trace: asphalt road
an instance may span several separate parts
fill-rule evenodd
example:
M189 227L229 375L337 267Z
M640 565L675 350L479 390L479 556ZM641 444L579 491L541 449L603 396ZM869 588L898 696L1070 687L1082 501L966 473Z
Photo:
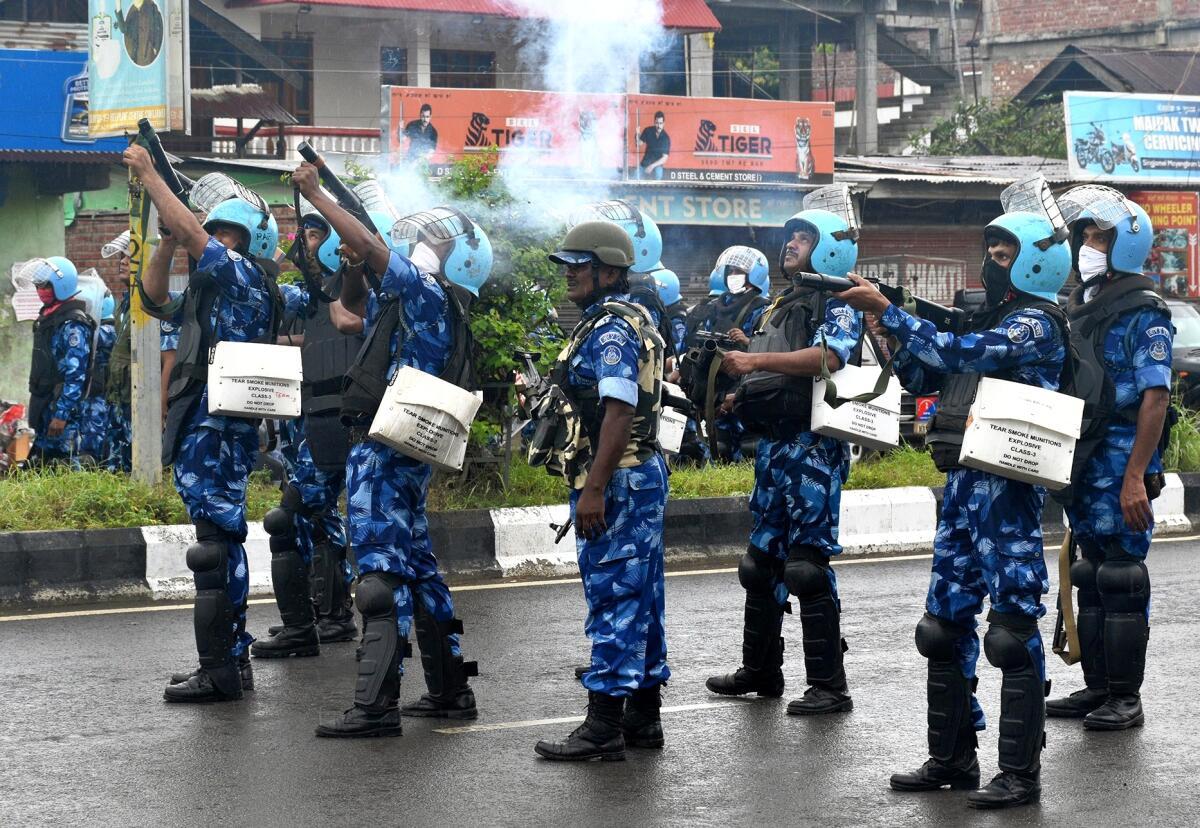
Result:
M349 705L355 645L329 645L320 658L254 663L257 690L240 703L194 707L164 704L160 694L167 675L195 663L189 611L184 608L83 609L84 614L0 619L0 824L179 825L823 825L1194 825L1200 822L1200 731L1195 722L1200 659L1195 642L1195 596L1200 587L1200 541L1156 542L1151 554L1154 611L1143 728L1123 733L1085 733L1077 722L1050 720L1041 805L1005 813L968 811L962 793L895 794L886 787L889 773L920 764L925 759L924 663L911 644L928 577L928 559L860 562L839 566L854 712L816 719L785 716L786 700L803 691L798 618L787 619L789 688L783 700L724 700L705 692L704 678L738 665L742 592L732 571L672 574L668 579L668 636L674 678L663 702L668 746L661 752L632 750L626 763L550 764L531 751L537 738L565 736L587 701L570 668L586 658L581 590L576 582L469 586L455 591L469 656L482 662L476 689L482 716L471 726L407 719L403 738L374 740L317 740L312 727ZM999 673L983 662L979 694L992 723L998 718ZM1050 657L1055 693L1080 686L1079 672ZM980 757L985 780L995 772L996 733L982 732ZM273 602L251 606L251 631L262 633L275 618ZM417 660L402 693L411 700L423 686ZM1048 644L1052 617L1042 623Z

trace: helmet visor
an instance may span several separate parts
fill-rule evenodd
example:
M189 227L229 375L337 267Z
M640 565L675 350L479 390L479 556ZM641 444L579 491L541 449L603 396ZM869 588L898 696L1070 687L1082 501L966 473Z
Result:
M207 214L221 203L235 198L247 202L263 213L270 213L266 203L259 195L227 175L216 171L202 176L194 185L189 196L194 207Z
M844 184L838 184L818 188L805 195L802 202L804 210L815 209L825 210L836 215L846 223L848 230L835 234L836 238L848 238L857 240L859 236L860 226L850 193L848 185Z
M433 243L444 243L468 234L463 215L446 208L439 207L432 210L415 213L403 218L393 226L393 239L397 241L406 240L414 243L424 238ZM398 228L401 235L397 235Z
M23 263L13 276L11 281L18 290L42 286L51 285L56 276L61 277L62 273L53 263L44 258L36 258Z
M1103 185L1088 184L1075 187L1060 197L1059 202L1065 222L1070 224L1076 221L1085 213L1102 229L1107 230L1117 225L1120 221L1133 215L1126 203L1125 195L1114 189Z
M1051 191L1048 183L1042 174L1037 173L1019 180L1008 186L1000 195L1003 212L1029 212L1046 217L1053 227L1055 239L1061 241L1067 237L1066 222L1060 208Z

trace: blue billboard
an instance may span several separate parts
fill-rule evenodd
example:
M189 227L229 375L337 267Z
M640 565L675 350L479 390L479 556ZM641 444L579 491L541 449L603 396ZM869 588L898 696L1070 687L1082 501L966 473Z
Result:
M1097 181L1136 183L1200 183L1200 97L1153 94L1127 94L1103 92L1064 92L1064 107L1068 156L1072 178Z
M88 110L87 53L7 49L0 51L0 125L0 150L89 151L121 152L127 144L123 139L92 140L88 135Z

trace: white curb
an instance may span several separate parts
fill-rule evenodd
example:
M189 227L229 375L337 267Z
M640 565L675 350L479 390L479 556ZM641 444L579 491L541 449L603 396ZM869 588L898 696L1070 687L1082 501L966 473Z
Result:
M578 572L575 532L573 526L556 546L554 542L556 531L550 528L551 522L559 526L570 518L568 503L550 506L493 509L491 515L495 537L495 557L502 576L564 575Z
M1154 534L1183 534L1191 531L1192 525L1185 513L1185 490L1179 474L1169 472L1166 476L1166 484L1161 494L1153 503L1155 519Z
M901 487L886 489L842 491L838 538L846 556L856 556L885 553L892 554L931 550L937 522L937 502L931 489L922 487Z
M194 527L190 524L141 527L146 546L146 581L155 600L172 600L193 598L195 594L192 573L186 563L186 550L195 540ZM245 544L248 560L251 595L272 595L271 575L271 559L268 537L260 524L251 523Z

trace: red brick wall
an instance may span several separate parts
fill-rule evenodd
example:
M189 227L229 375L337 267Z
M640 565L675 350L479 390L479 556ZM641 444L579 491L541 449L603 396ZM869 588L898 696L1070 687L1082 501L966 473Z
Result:
M84 213L77 215L75 222L66 229L66 257L72 261L80 271L94 266L118 300L124 294L129 274L120 272L118 258L107 259L101 258L100 251L102 246L128 228L128 215L123 213ZM295 230L294 211L286 207L277 207L273 209L280 228L281 237L285 238ZM187 255L180 251L176 256L173 272L186 272Z
M993 0L994 16L989 23L989 31L993 34L1009 35L1104 29L1125 21L1153 21L1159 19L1158 0L1123 0L1119 4L1106 0L1078 0L1070 4L1061 4L1036 0ZM1196 0L1175 0L1176 13L1195 16L1197 8Z

